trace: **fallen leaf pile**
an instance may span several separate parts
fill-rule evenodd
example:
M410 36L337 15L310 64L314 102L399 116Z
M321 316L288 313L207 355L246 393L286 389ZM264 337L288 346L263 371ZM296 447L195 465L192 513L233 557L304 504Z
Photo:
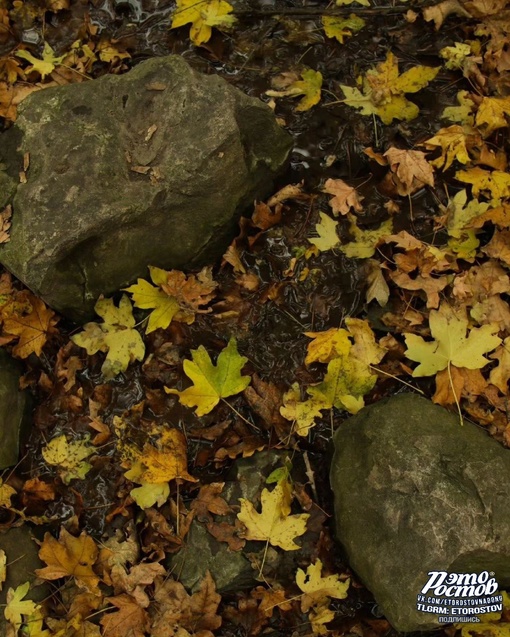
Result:
M419 392L458 415L459 429L468 418L509 448L508 400L510 373L510 216L509 127L510 12L504 0L443 1L428 7L377 5L370 0L337 0L329 6L243 7L220 0L178 0L154 15L138 14L134 3L113 3L111 21L104 3L72 3L67 0L18 0L0 4L0 116L6 129L16 121L18 104L33 91L125 72L150 50L183 52L199 70L205 67L265 102L294 136L290 180L267 200L254 202L252 217L241 216L236 235L219 262L195 271L166 270L163 263L148 264L148 274L94 305L98 320L74 327L8 273L0 271L0 344L22 367L20 386L34 395L33 426L18 465L0 475L0 525L38 527L40 567L34 575L52 585L46 599L36 602L30 582L7 587L3 611L10 637L200 637L277 634L384 637L392 630L386 620L371 616L372 602L335 547L331 499L326 488L331 437L350 415L398 391ZM195 549L197 536L247 564L253 581L225 589L216 569ZM508 633L509 602L501 615L475 625L448 628L444 635L500 637ZM0 251L16 222L16 199L0 210ZM0 549L0 589L17 558ZM201 571L190 588L185 573L191 559ZM19 176L22 183L31 178L27 156ZM240 470L268 460L262 469Z

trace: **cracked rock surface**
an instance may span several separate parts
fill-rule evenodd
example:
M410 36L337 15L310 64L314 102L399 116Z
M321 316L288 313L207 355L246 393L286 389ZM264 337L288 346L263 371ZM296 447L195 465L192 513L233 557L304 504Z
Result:
M96 80L38 91L23 102L16 124L4 136L0 162L8 167L2 173L2 206L12 202L14 212L10 242L0 247L0 262L55 309L78 321L92 317L94 304L100 294L108 295L148 274L147 266L186 269L209 263L223 253L233 235L239 214L271 192L273 178L285 166L292 138L279 127L269 107L237 90L219 77L198 74L178 55L145 60L123 76L109 75ZM17 183L26 152L30 160L26 183Z
M468 573L493 572L502 589L510 584L510 508L508 504L508 485L510 481L510 452L476 426L466 421L462 427L457 416L415 394L401 394L369 406L342 424L334 436L335 450L330 477L334 493L336 533L347 552L350 565L376 599L383 613L398 631L405 632L434 629L439 625L435 615L417 611L417 596L428 580L429 571Z

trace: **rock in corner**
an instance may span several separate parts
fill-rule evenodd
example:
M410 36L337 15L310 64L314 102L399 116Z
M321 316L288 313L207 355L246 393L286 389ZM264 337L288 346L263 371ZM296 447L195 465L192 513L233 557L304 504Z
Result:
M403 394L382 401L364 409L344 423L334 436L335 450L330 475L335 501L336 534L346 550L351 566L375 598L386 617L399 632L438 629L438 615L417 610L417 598L429 579L428 572L435 571L472 574L492 573L502 589L510 584L510 508L508 504L508 485L510 481L510 452L469 421L462 427L457 416L417 395ZM424 597L436 597L432 588Z
M144 61L122 76L108 75L97 80L39 91L23 101L15 126L3 135L0 161L4 162L11 177L18 174L25 152L31 158L26 183L9 182L15 194L9 198L14 210L10 243L0 246L0 262L54 308L76 320L88 319L99 294L107 295L147 274L147 265L184 269L201 265L216 258L228 244L239 214L271 191L273 177L285 166L292 138L279 127L271 110L259 100L247 96L219 77L197 73L178 55Z

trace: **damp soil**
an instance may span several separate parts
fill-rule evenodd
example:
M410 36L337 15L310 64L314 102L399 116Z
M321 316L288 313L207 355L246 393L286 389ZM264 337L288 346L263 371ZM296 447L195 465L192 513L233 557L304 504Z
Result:
M146 362L134 365L107 385L100 379L101 355L86 358L87 366L76 374L79 390L70 396L59 382L45 387L43 375L52 376L58 350L78 327L62 319L59 336L45 348L45 356L28 360L26 383L36 380L34 427L26 446L24 459L15 471L21 482L31 476L59 481L42 457L41 448L48 440L64 432L70 438L89 432L89 400L101 404L101 419L108 423L144 402L143 411L132 418L132 438L141 448L148 439L149 422L169 422L187 432L189 471L203 483L224 479L234 461L227 452L238 441L273 448L278 441L267 431L241 395L231 400L232 405L253 427L237 418L213 441L204 438L199 432L218 423L232 421L232 412L222 403L213 413L199 419L163 391L163 386L186 387L181 360L201 344L212 353L221 351L233 331L241 352L250 358L246 369L285 392L295 380L304 386L320 379L319 369L304 367L307 339L304 333L340 326L345 316L367 318L364 263L331 251L298 263L289 276L290 261L303 252L320 211L328 212L328 197L319 190L327 178L343 178L356 187L364 198L363 228L377 227L388 215L383 194L376 189L383 171L362 152L371 145L376 151L392 145L411 149L437 131L443 107L455 103L455 94L465 86L445 70L438 75L433 90L425 89L412 98L421 110L417 120L385 126L337 102L341 98L340 83L352 84L367 69L384 60L389 49L398 57L401 71L417 64L438 65L438 50L463 36L462 25L436 32L430 24L406 22L404 12L365 14L366 27L343 45L324 36L319 17L293 16L292 8L309 8L312 13L328 5L324 2L263 0L244 3L245 13L231 35L215 33L209 43L199 49L190 44L187 28L168 30L174 2L150 0L99 0L75 2L72 10L48 15L44 26L37 22L18 25L21 41L48 41L59 54L79 38L86 13L100 33L130 53L125 70L148 58L177 53L199 71L220 76L249 95L269 101L265 93L275 75L308 67L321 71L325 79L322 103L301 114L290 99L277 100L276 113L295 140L289 167L274 186L275 191L288 184L302 183L305 191L315 195L307 201L286 202L282 223L265 232L247 231L239 240L244 267L259 278L258 288L252 291L239 287L229 267L211 263L220 290L213 313L202 315L190 326L179 324L146 337ZM129 491L115 455L115 445L109 440L85 480L74 480L70 488L61 484L56 500L41 509L29 503L26 514L52 517L46 528L55 532L62 523L76 515L80 528L97 538L109 535L133 513L128 509L118 513ZM331 433L348 415L334 410L330 420L318 424L296 448L296 454L307 452L315 478L319 506L331 517L332 503L327 474ZM330 626L347 634L360 621L365 622L366 634L380 635L380 615L372 596L358 583L347 600L335 601L336 621ZM402 212L395 220L395 232L409 228L415 236L433 243L437 201L429 190L400 201ZM369 403L402 390L402 386L390 378L379 382L365 402ZM348 568L339 548L331 545L332 558L340 572ZM265 635L304 634L300 629L279 626ZM225 625L221 635L239 635L239 627ZM222 319L222 311L236 310L237 320ZM299 280L305 266L310 270L304 282ZM275 15L259 16L261 10L275 10ZM183 499L194 497L183 488ZM377 327L376 312L370 322ZM383 634L395 634L389 627Z

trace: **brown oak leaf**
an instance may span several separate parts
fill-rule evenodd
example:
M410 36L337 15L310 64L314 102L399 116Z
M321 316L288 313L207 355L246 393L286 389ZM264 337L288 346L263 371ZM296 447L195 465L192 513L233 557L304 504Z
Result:
M232 512L232 510L225 500L220 495L224 486L225 482L216 482L205 485L201 487L197 497L192 503L190 509L194 511L197 519L202 520L212 521L211 513L218 515L226 515Z
M235 526L226 522L222 522L218 523L214 522L209 522L207 525L208 532L219 541L227 543L231 551L240 551L245 545L247 541L239 536L240 532L244 531L244 526L236 517Z
M146 611L130 596L125 593L119 596L106 598L106 601L118 608L117 612L107 614L102 617L100 622L103 627L103 637L145 637L150 627L149 618Z

